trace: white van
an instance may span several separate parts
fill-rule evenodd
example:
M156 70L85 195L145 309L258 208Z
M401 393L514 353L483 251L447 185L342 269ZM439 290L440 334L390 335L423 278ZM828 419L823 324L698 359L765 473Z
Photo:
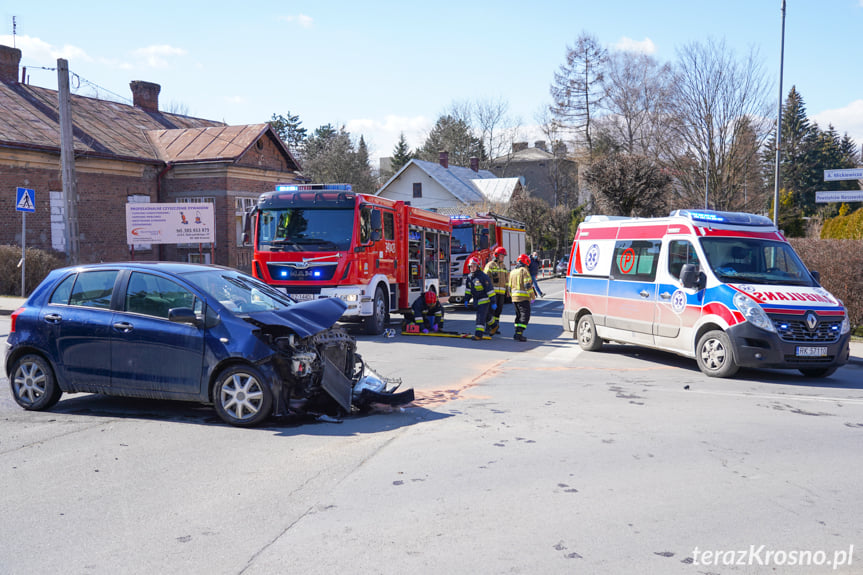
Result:
M843 304L820 286L818 272L810 272L769 218L751 214L702 210L679 210L664 218L629 218L590 216L579 226L573 244L565 286L563 324L585 350L598 350L605 340L641 345L696 358L700 369L708 376L729 377L743 367L797 369L808 377L826 377L849 360L850 323Z

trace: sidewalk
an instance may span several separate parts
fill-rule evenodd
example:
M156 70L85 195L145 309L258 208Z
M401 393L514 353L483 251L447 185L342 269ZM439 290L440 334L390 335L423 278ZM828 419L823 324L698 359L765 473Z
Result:
M27 298L8 296L0 296L0 316L4 315L7 316L23 305ZM851 352L850 363L863 364L863 342L853 340L850 344L850 350Z

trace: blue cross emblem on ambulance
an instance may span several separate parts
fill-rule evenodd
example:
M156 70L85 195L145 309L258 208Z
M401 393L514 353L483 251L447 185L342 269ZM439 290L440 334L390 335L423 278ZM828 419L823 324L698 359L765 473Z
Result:
M596 267L598 263L599 253L599 247L597 244L593 244L589 249L586 255L585 260L585 266L588 271L592 271Z
M686 295L683 290L677 289L672 295L671 299L671 303L672 309L675 313L680 314L686 309Z

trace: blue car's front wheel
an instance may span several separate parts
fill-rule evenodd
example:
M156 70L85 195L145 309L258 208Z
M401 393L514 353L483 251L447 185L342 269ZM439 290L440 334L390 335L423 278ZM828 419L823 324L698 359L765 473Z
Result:
M259 424L269 416L272 408L272 393L259 370L251 366L234 366L228 368L219 375L213 391L213 399L216 412L223 420L231 425L242 427L249 427Z

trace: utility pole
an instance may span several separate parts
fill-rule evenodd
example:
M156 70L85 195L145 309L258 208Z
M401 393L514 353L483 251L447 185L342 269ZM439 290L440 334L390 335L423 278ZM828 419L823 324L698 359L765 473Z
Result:
M779 89L779 95L777 119L776 153L775 164L774 212L773 217L774 226L778 226L778 210L781 167L781 149L782 111L783 89L782 85L783 77L784 54L785 21L786 1L782 0L781 10L782 14L782 26L781 39L780 62Z
M76 265L80 263L79 249L77 181L75 174L73 130L71 111L71 102L68 63L65 59L58 59L58 84L59 114L61 134L61 159L62 183L65 211L65 236L67 256L67 260L70 265Z

